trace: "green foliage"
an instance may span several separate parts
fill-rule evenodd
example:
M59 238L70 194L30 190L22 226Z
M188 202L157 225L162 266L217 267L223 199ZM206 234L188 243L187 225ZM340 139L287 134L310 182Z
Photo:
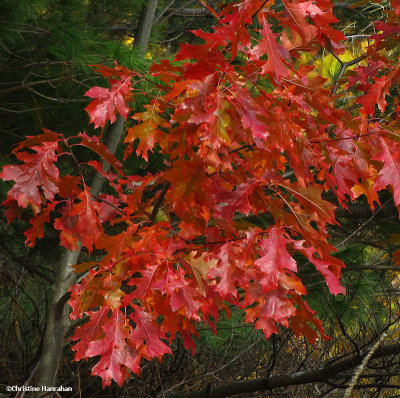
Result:
M0 25L0 71L4 80L0 87L0 116L4 122L0 131L8 138L1 146L2 153L8 154L10 145L27 135L37 134L42 127L74 132L86 129L88 122L83 105L89 101L82 96L90 86L102 84L98 76L92 73L88 65L99 63L112 65L114 59L130 68L141 70L147 69L148 61L144 60L123 41L126 31L112 30L116 26L128 20L136 22L142 1L84 2L80 0L61 1L39 0L28 1L24 0L13 1L5 0L0 6L0 13L3 19Z

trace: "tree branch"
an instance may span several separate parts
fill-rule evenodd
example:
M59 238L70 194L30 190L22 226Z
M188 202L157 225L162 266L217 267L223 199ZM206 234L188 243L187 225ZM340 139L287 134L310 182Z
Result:
M165 182L163 186L162 190L155 203L150 216L150 219L153 223L155 219L158 211L170 186L170 184L169 182Z
M353 355L347 358L338 361L332 365L328 365L316 370L294 373L285 375L273 376L256 380L235 382L231 382L213 389L184 393L177 392L166 395L166 398L222 398L247 393L269 390L282 387L320 382L324 382L328 379L332 379L337 378L338 374L356 367L361 364L370 352L370 350L366 350L359 355ZM392 355L400 354L400 344L392 344L379 347L371 356L371 360Z
M371 358L373 357L374 352L376 352L378 348L388 336L388 332L387 331L381 334L381 336L364 358L353 376L347 389L346 390L344 398L351 398L351 394L356 385L357 382L360 375L370 359Z
M161 25L162 24L171 17L175 15L177 15L177 13L181 11L194 2L196 0L189 0L186 2L180 7L173 10L163 18L160 21L157 17L157 23Z
M350 272L361 271L393 271L400 272L400 266L389 263L385 264L376 263L378 264L369 264L353 266L347 266L341 271L345 272L350 271Z
M45 80L33 81L28 83L24 83L18 86L15 86L0 90L0 95L6 94L11 92L38 85L47 84L51 82L66 80L70 78L69 76L63 76L61 77Z
M339 82L348 67L352 66L361 61L367 57L367 55L363 55L353 60L346 62L341 61L335 54L331 52L332 55L340 62L341 66L338 77L335 81L335 83L331 93L336 94L338 88Z
M194 17L212 16L212 15L208 9L204 8L197 8L199 9L193 8L183 8L181 9L177 8L178 9L171 8L171 13L172 13L177 16Z

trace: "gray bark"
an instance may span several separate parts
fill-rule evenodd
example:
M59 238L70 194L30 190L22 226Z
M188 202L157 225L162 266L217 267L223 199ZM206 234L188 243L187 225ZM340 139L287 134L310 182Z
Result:
M78 262L78 258L80 253L80 249L76 251L66 251L58 270L55 281L52 304L48 315L46 328L42 348L38 370L37 381L38 386L56 386L56 378L66 336L71 326L71 322L69 318L69 306L66 305L69 298L68 291L73 284L77 282L77 276L73 271L72 266ZM117 147L123 132L124 120L122 116L118 115L116 122L111 127L107 137L106 144L111 152L115 153ZM96 174L90 186L90 192L95 196L100 193L104 179L101 175ZM106 172L110 166L107 162L103 162L103 168ZM46 393L46 396L53 396ZM43 396L41 392L38 396Z
M77 276L73 271L72 266L77 263L80 252L80 248L78 251L67 251L64 256L58 269L54 286L52 305L49 311L47 321L37 373L36 386L55 386L57 374L66 336L71 326L69 315L69 307L67 303L69 296L68 291L73 284L77 282ZM144 10L144 21L140 21L136 45L140 46L140 52L145 53L147 48L156 7L158 0L150 0ZM124 127L124 120L122 116L118 115L116 122L111 127L107 137L106 143L111 153L115 153L117 147L122 135ZM91 193L95 196L100 193L104 178L96 173L91 185ZM39 392L36 397L45 396L51 398L55 394L43 393ZM110 166L107 162L103 162L103 169L108 170Z
M158 0L148 0L146 7L142 11L139 22L138 29L135 35L135 45L139 51L142 55L146 52L148 45L152 28L156 10L158 2Z
M65 304L68 297L67 293L72 284L75 282L76 276L72 269L72 265L76 264L80 250L72 252L71 250L66 252L58 269L55 282L52 304L48 315L46 328L42 348L38 370L37 381L37 386L54 386L60 358L61 358L65 338L70 326L69 309ZM41 393L37 395L41 397Z
M122 135L124 127L124 119L121 115L117 115L117 118L115 122L111 127L108 133L107 137L106 144L111 153L115 153L117 147ZM99 174L97 172L91 184L91 193L96 196L100 193L104 178ZM103 165L103 170L108 171L110 167L110 163L104 162Z

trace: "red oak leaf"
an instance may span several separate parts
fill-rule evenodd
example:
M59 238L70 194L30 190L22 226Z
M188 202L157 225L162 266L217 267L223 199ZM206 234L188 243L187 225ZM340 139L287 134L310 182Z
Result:
M386 110L387 102L385 97L389 94L389 90L392 85L392 83L398 79L400 75L400 66L396 66L398 67L390 71L388 75L384 75L379 77L374 77L374 83L372 84L366 83L359 86L358 85L358 89L362 90L368 93L358 98L356 102L362 105L361 113L368 116L374 114L375 110L375 104L383 112Z
M336 295L341 293L345 295L346 289L342 286L341 286L339 281L341 270L345 265L342 261L337 258L333 257L328 253L325 254L323 258L317 258L315 249L311 247L300 247L300 243L298 240L296 249L305 255L308 259L316 268L321 274L324 278L331 293Z
M235 255L231 250L230 245L228 242L221 246L215 256L219 261L217 266L211 269L207 277L209 279L215 279L218 283L215 289L221 296L221 297L235 301L238 296L236 287L241 286L246 286L250 280L250 276L239 267L240 263L235 261Z
M209 94L204 100L203 103L205 109L204 113L200 108L195 114L191 115L188 121L190 123L200 124L199 133L201 136L200 140L204 142L207 145L213 144L218 149L222 144L231 145L231 140L229 132L231 118L229 114L230 104L219 92Z
M322 13L321 9L312 1L305 1L301 2L293 3L288 0L283 0L286 10L285 12L289 19L291 28L297 31L301 36L304 40L304 44L307 44L316 37L317 33L317 27L309 23L308 19L311 15L314 16L315 14Z
M161 338L166 339L165 335L161 330L160 325L155 324L153 317L142 308L135 305L134 308L135 312L129 316L135 322L136 326L131 336L132 340L136 344L136 348L148 359L155 357L161 358L164 354L172 354L171 348L159 339Z
M111 308L115 308L119 305L121 298L125 297L125 293L120 290L120 281L116 276L111 276L105 272L97 271L93 269L97 264L93 262L81 264L75 266L75 272L86 271L89 267L89 272L87 276L85 276L79 284L75 284L70 288L71 298L69 303L73 310L70 315L70 319L76 319L81 317L88 311L100 306L108 306Z
M368 93L362 96L357 99L357 103L362 104L362 112L367 115L373 115L375 112L375 105L379 104L378 105L380 109L384 111L387 104L385 97L385 93L389 87L387 80L387 76L380 77L375 77L374 84L368 86Z
M212 44L214 46L225 46L229 40L231 44L232 60L236 56L238 48L243 49L250 46L250 36L246 26L247 24L251 24L253 15L262 7L263 2L259 0L244 0L239 4L235 4L236 9L231 6L225 6L222 12L223 14L219 19L219 26L214 28L215 33L206 33L201 30L194 31L193 33L202 38L208 43Z
M378 21L376 22L375 23L375 27L376 31L379 31L380 33L375 34L370 37L371 39L375 40L376 44L378 44L383 40L384 40L393 35L397 35L400 34L400 22L397 24L389 24L382 21ZM395 0L399 3L396 9L396 13L398 12L400 16L400 0Z
M203 160L197 156L190 160L179 159L175 162L173 167L165 172L164 178L172 184L166 195L166 200L170 201L173 210L181 220L193 226L198 232L203 233L207 225L212 199L210 194L213 190L213 186L211 180L207 176L204 169L205 166ZM192 204L186 207L187 202Z
M107 318L103 325L104 337L90 342L85 354L88 357L100 355L100 360L94 367L92 371L92 375L101 376L103 387L110 385L113 379L121 386L125 380L127 375L127 368L136 373L139 373L140 367L140 356L138 352L135 348L131 338L131 328L119 308L113 311L111 318Z
M67 201L65 206L61 209L62 216L54 221L54 227L60 231L61 244L69 250L77 250L79 240L91 253L94 244L98 248L102 248L103 244L101 240L103 236L101 222L96 210L97 205L86 188L75 198L80 201L76 204L70 200Z
M39 214L33 217L30 221L32 227L24 233L26 237L25 245L32 247L35 245L36 239L44 237L44 225L50 221L50 215L51 213L59 202L53 201L46 206Z
M59 190L58 195L63 198L71 198L69 199L76 197L81 191L81 182L82 184L81 178L76 176L67 175L65 176L60 177L58 184Z
M114 156L109 150L107 146L101 142L97 136L89 136L85 133L79 133L78 136L81 140L80 145L90 148L93 151L97 153L100 157L102 159L109 163L119 174L123 175L122 166L121 164Z
M113 123L116 119L116 112L117 112L126 119L129 112L129 108L126 105L124 97L130 92L131 76L122 76L121 80L109 79L111 87L110 89L99 87L93 87L84 94L87 96L95 99L84 109L89 113L90 121L94 123L95 128L100 127L98 126L104 127L109 119Z
M114 68L110 68L100 64L90 65L93 69L95 72L99 73L103 76L108 78L113 77L135 76L136 72L129 69L123 66L118 64L117 61L113 61L115 65Z
M291 184L288 182L283 182L278 184L291 192L296 198L307 213L310 218L318 223L324 224L328 223L332 224L336 223L334 212L335 207L332 203L322 199L323 188L319 185L315 184L310 186L302 187L297 183Z
M15 182L4 204L8 220L18 218L29 205L33 210L26 242L29 246L42 236L55 215L54 226L60 237L61 244L70 251L85 247L90 258L72 268L77 272L87 272L80 282L70 288L71 319L87 317L89 321L77 327L73 337L76 360L99 357L93 372L108 386L113 379L120 385L127 379L129 370L139 373L141 359L163 358L176 338L181 336L187 349L195 350L196 326L202 321L214 329L220 313L233 304L246 312L246 322L251 322L268 337L282 326L291 327L296 336L303 335L313 344L319 336L326 338L320 322L305 300L306 289L297 271L297 256L305 257L321 274L332 294L346 293L339 280L344 263L332 255L334 248L329 242L328 224L335 224L335 206L323 199L323 192L332 191L342 206L365 193L371 206L379 201L378 190L391 189L396 205L400 206L400 133L395 111L388 116L387 101L394 110L398 104L389 99L400 76L400 67L380 47L391 46L399 30L393 19L400 13L399 0L392 0L387 22L375 25L385 31L374 39L381 43L376 49L369 46L365 60L368 65L346 72L361 112L338 101L321 77L311 77L315 72L312 61L322 48L339 48L344 35L331 26L337 21L332 12L333 4L330 0L283 0L283 12L275 1L243 0L231 2L216 15L218 25L210 32L194 31L201 45L184 44L174 62L163 61L150 67L155 86L146 93L149 102L144 111L133 116L134 122L125 139L125 161L134 151L148 161L148 151L159 146L165 161L163 167L148 165L134 175L124 176L122 166L98 138L84 133L68 138L47 130L35 137L29 137L14 149L20 165L4 167L0 177ZM97 71L110 80L111 88L94 87L86 93L95 100L86 108L96 127L115 121L118 112L126 119L129 111L127 104L139 90L131 90L131 79L138 74L118 65L113 68L96 65ZM107 184L106 192L92 197L87 184L88 170L98 172ZM260 29L259 42L253 34L257 17ZM301 52L311 61L296 61ZM112 171L104 171L103 162L111 163ZM96 153L89 159L84 159L88 149ZM383 118L370 118L379 109ZM400 256L398 250L393 260L398 263Z
M24 164L18 165L5 166L0 174L0 178L6 181L15 181L15 184L8 193L8 198L15 199L20 207L26 208L30 204L36 214L38 212L43 201L41 193L42 191L46 199L52 201L55 195L58 191L57 183L59 178L59 171L55 164L57 160L58 141L52 142L41 142L43 143L29 148L36 153L29 153L25 151L15 153L16 157Z
M142 156L147 162L148 158L148 151L152 149L157 141L157 134L163 133L157 127L165 125L165 120L159 115L162 113L160 107L156 104L152 105L146 105L147 111L135 114L132 118L139 122L137 125L128 129L128 133L124 141L126 143L132 143L138 138L140 141L136 151L137 156ZM125 158L130 154L130 151L126 151Z
M395 264L400 266L400 250L398 250L394 253L393 257L393 261L395 262Z
M297 271L297 263L287 251L286 246L290 241L290 240L284 237L281 229L277 229L273 227L269 229L269 235L267 239L263 239L259 242L259 246L262 250L262 256L253 263L261 272L261 278L259 282L263 287L263 293L267 293L267 292L278 288L278 284L281 273L284 273L286 269L295 272Z
M285 77L290 73L282 60L290 61L289 51L276 41L277 35L273 33L263 14L261 14L260 21L263 27L262 31L262 39L257 46L256 46L250 51L251 55L249 60L258 60L267 53L267 62L260 63L262 66L262 73L264 74L269 73L275 80L279 80L281 77Z
M180 76L184 73L184 68L173 64L168 60L164 59L160 61L160 64L154 64L150 67L150 71L153 76L158 77L162 81L166 83L170 83L172 81L178 81Z
M395 10L395 15L400 15L400 0L391 0L391 4L392 8L396 9Z
M246 309L246 322L255 322L255 329L259 329L263 330L265 337L268 338L273 334L278 333L277 322L287 327L289 318L296 314L296 308L287 296L287 292L282 289L271 291L259 297L258 303L256 306Z
M24 208L20 207L15 199L9 198L7 198L7 199L3 201L2 206L8 209L5 211L5 215L9 223L10 223L15 219L21 220L20 219L24 212Z
M62 135L47 129L43 128L43 134L39 134L34 136L29 136L24 140L17 145L13 151L14 152L22 150L22 149L31 148L36 145L41 145L46 142L48 143L60 141L62 139Z
M400 205L400 144L396 142L392 142L388 145L384 138L380 138L380 142L381 150L373 159L383 162L383 167L379 172L375 181L374 186L377 191L387 187L387 186L391 186L393 190L394 194L394 200L396 205Z
M110 306L103 306L97 311L89 311L85 313L89 318L88 322L85 323L76 328L74 335L71 338L72 341L80 340L71 348L76 351L75 356L75 360L78 361L85 357L86 352L91 341L101 339L104 335L102 325L108 321L108 315L110 311Z
M196 288L192 286L194 281L185 278L186 273L181 267L176 270L173 268L168 270L164 273L163 277L153 284L153 288L159 289L162 292L167 292L170 301L171 309L175 312L179 310L185 312L188 318L198 321L200 320L199 311L201 303L200 299L201 293Z
M227 191L220 189L217 191L214 197L218 204L218 207L216 213L217 217L221 217L228 222L232 221L233 216L236 211L243 214L248 215L252 209L251 201L249 197L257 187L261 185L264 182L260 180L253 180L248 182L238 185L234 191Z
M293 331L297 337L301 336L305 336L310 344L315 344L318 337L318 335L315 330L318 330L320 334L325 340L331 339L327 336L326 336L323 330L321 321L315 318L315 311L311 310L307 302L303 301L300 296L294 295L293 300L296 305L296 314L291 317L290 321L291 327ZM314 325L314 330L310 325Z

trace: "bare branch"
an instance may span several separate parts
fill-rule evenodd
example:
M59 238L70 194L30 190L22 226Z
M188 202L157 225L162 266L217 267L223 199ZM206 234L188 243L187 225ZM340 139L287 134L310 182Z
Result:
M371 353L368 359L374 359L393 355L400 354L400 344L390 344L392 345L380 346L372 354L370 349L361 353L361 355L352 355L344 359L338 361L334 364L325 366L316 370L314 370L270 377L247 381L231 382L212 389L186 393L171 393L165 396L168 398L222 398L247 393L263 391L283 387L319 382L323 383L330 379L335 379L341 373L353 369L362 363L364 359Z
M332 93L336 95L340 79L342 78L347 68L358 63L367 57L367 55L363 55L353 60L346 62L341 61L334 53L330 53L341 63L341 68L339 72L339 74L336 80L333 88Z
M0 90L0 95L8 93L26 88L38 85L47 84L58 81L66 80L70 78L69 76L63 76L61 77L44 80L34 81L27 83L22 83L21 85L7 88L2 90Z

